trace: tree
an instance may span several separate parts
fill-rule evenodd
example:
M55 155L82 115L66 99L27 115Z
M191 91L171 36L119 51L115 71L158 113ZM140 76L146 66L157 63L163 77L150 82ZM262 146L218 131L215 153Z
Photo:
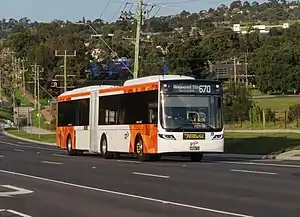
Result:
M250 93L244 85L240 84L230 83L228 86L228 88L224 90L225 99L229 97L231 100L231 105L227 106L226 107L226 103L223 104L225 104L224 111L224 121L227 122L232 122L248 120L249 118L249 111L252 107L253 103L251 99L252 98Z

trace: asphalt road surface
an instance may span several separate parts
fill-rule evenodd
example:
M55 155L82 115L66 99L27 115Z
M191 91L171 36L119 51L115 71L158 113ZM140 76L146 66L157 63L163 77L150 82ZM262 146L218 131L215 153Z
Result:
M167 160L141 163L132 159L106 160L94 155L70 157L55 147L32 144L10 138L0 134L0 216L44 217L63 216L73 217L94 216L118 217L122 216L141 217L217 217L225 216L232 217L300 217L300 163L279 161L223 161L207 158L201 163L193 163L188 160Z

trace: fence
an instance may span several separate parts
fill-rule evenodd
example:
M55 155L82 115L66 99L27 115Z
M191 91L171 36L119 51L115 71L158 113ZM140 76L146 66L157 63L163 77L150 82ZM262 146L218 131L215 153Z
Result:
M300 128L300 112L295 113L291 113L289 110L281 111L277 111L269 109L265 109L267 110L261 110L261 111L257 113L252 111L249 111L249 115L242 115L238 118L235 118L239 120L225 120L225 128L230 129L275 129L273 128L280 129L295 129Z

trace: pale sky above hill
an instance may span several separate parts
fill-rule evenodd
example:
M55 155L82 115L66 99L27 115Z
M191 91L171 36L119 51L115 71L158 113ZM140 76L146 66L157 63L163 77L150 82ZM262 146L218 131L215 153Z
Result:
M99 17L103 13L102 20L110 21L114 18L118 18L121 13L118 13L119 9L126 0L0 0L0 17L20 19L22 17L27 17L34 21L50 21L54 19L58 19L74 21L80 20L84 17L92 20ZM158 14L159 15L168 15L178 13L184 10L191 12L199 12L200 10L207 9L210 7L214 8L221 4L230 4L231 0L144 0L145 3L157 4L163 6ZM127 2L132 2L135 4L132 12L135 12L135 7L138 0L127 0ZM153 9L152 16L157 11L158 7ZM110 3L105 11L103 11L109 1ZM263 2L263 0L258 0L258 2Z

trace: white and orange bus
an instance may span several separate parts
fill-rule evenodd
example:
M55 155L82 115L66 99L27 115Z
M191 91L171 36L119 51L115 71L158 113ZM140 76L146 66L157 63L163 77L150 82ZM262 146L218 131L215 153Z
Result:
M66 149L69 155L74 155L87 151L91 153L99 153L106 158L118 156L123 153L134 154L138 159L143 160L159 159L163 155L189 155L192 161L201 161L204 152L224 152L224 133L222 113L222 86L220 81L197 80L192 77L176 75L160 75L158 76L151 76L128 80L121 86L113 86L105 85L84 87L68 91L58 96L57 101L57 147Z

